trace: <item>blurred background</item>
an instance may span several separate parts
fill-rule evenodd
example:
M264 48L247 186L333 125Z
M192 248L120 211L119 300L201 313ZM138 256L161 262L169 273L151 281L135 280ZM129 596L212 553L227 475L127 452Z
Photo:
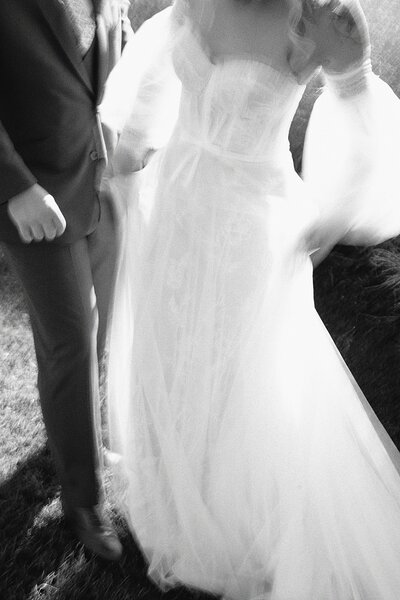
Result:
M113 515L126 549L126 555L119 565L103 564L87 555L74 541L62 525L57 483L46 445L35 384L36 370L31 333L20 287L8 267L0 250L0 574L0 598L7 600L63 599L68 600L142 600L189 600L200 597L181 590L163 595L148 582L140 553L119 517ZM318 311L369 401L395 442L400 448L400 238L372 248L337 247L315 273L315 300ZM362 4L370 24L374 71L400 95L400 0L363 0ZM291 129L290 139L295 165L301 165L302 144L310 110L321 87L321 79L315 78L308 87ZM130 16L135 30L148 17L171 3L165 0L132 0Z

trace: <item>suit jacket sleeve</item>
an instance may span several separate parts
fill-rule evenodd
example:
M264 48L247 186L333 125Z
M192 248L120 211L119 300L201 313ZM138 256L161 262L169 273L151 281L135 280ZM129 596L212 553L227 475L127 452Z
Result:
M7 202L11 198L29 188L37 182L37 180L25 164L15 149L13 144L9 136L0 121L0 204Z

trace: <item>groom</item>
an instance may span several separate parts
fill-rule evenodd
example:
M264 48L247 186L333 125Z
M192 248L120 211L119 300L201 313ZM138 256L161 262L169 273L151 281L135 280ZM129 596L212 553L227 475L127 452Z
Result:
M107 146L114 136L108 131L103 131L97 111L107 76L116 62L131 31L124 0L0 0L0 238L22 284L28 305L38 365L38 385L42 410L49 441L62 488L62 502L67 520L78 538L91 550L106 559L117 559L121 554L121 544L102 510L101 458L99 433L98 356L104 342L107 314L112 288L116 250L116 226L111 199L97 193L99 180L107 159Z

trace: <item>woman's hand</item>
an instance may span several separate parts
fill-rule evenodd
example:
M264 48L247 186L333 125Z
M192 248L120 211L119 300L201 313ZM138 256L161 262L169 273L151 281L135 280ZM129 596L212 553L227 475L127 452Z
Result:
M363 62L370 54L370 42L367 22L358 0L328 0L323 6L320 0L305 0L302 21L304 35L315 43L315 57L318 62L328 72L342 73L349 70L354 66Z
M141 170L146 166L155 150L147 146L143 139L136 131L124 130L122 134L118 134L110 127L106 123L102 123L103 134L107 150L108 159L107 166L103 174L103 178L109 178L115 175L128 175Z
M120 143L117 147L111 162L112 175L128 175L141 170L145 167L156 150L149 148L126 147L125 145Z

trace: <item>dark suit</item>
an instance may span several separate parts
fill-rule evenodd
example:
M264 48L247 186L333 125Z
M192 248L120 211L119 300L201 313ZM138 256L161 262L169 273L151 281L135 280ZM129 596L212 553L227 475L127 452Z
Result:
M106 5L114 0L96 0L97 24L95 40L84 59L80 55L72 29L61 0L0 0L0 236L20 278L28 301L38 363L38 384L43 414L51 447L54 455L66 502L80 507L98 503L100 492L98 433L95 424L98 411L98 382L96 344L99 323L100 347L104 338L108 306L112 288L116 241L112 203L109 198L99 198L97 187L106 158L106 149L97 110L107 76L120 54L128 29L127 20ZM54 241L23 244L7 213L7 201L36 182L53 195L67 222L65 233Z

